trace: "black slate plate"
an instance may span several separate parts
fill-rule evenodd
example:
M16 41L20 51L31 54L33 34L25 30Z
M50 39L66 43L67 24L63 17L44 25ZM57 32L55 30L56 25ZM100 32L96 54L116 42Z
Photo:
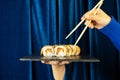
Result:
M20 58L20 61L42 61L40 60L47 61L65 61L78 62L100 62L100 60L92 56L81 56L83 55L79 56L75 56L65 57L47 57L39 56L35 56L31 55L33 56L27 56Z

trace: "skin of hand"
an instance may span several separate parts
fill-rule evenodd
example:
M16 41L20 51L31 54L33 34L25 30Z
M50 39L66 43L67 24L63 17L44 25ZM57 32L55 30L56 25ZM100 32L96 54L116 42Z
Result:
M65 64L69 64L71 62L65 61L60 62L58 61L40 61L45 64L50 64L52 68L53 74L55 80L64 80L65 70Z
M86 13L82 16L81 20L85 19L85 23L83 24L88 25L89 28L94 28L101 29L105 26L110 23L111 19L111 17L106 14L102 9L99 9L96 14L94 14L96 10L93 10L90 14L90 11ZM91 22L89 25L89 21L91 20Z

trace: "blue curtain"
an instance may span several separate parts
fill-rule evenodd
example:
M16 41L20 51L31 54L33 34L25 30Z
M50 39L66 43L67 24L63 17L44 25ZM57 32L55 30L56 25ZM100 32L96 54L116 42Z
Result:
M68 33L77 25L80 20L81 16L86 12L91 9L96 5L99 0L0 0L0 80L54 80L53 77L50 65L43 64L40 62L22 62L18 59L24 56L32 55L39 55L39 52L41 48L45 45L64 44L74 44L84 27L84 24L81 25L74 34L73 34L66 40L65 38ZM99 63L78 63L76 62L66 65L66 71L65 80L120 80L120 54L116 49L110 40L104 35L97 30L95 29L87 29L87 30L78 44L81 48L81 54L84 55L90 55L100 59L102 61ZM118 0L104 0L104 4L103 4L102 8L106 13L115 17L118 22L120 22L120 1Z

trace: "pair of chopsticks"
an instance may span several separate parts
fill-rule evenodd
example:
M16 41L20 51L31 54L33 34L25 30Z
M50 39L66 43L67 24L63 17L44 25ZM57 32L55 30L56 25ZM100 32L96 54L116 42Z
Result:
M94 11L93 10L97 9L96 10L94 14L95 15L102 5L104 0L100 0L90 12L89 14L90 14ZM87 30L88 26L91 22L91 19L88 23L88 25L85 26L85 27L79 36L77 40L74 45L76 45L79 41L85 32ZM80 21L75 27L67 36L65 39L67 39L79 26L86 20L84 19Z

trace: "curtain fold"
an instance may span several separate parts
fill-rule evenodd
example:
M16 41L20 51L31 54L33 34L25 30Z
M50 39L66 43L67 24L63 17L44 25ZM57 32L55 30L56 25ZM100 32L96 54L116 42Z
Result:
M43 64L40 62L22 62L18 59L21 57L31 55L40 55L40 49L45 45L66 44L74 44L78 37L86 25L82 24L68 39L64 39L70 31L80 22L80 19L84 13L91 9L96 5L99 0L9 0L0 0L0 52L1 56L0 57L0 80L54 80L53 77L51 67L50 65ZM85 63L79 62L81 63L74 62L67 65L66 64L66 69L65 80L119 80L120 78L119 76L120 72L120 54L116 49L113 44L107 37L97 30L95 29L87 29L83 36L79 42L78 44L81 48L81 55L88 55L93 56L100 59L101 63ZM119 23L120 21L120 2L119 0L115 0L107 1L109 0L104 0L104 4L102 5L102 9L108 14L114 16Z
M27 62L26 63L22 63L19 59L20 57L30 55L32 53L31 46L31 35L30 18L30 1L28 0L24 1L22 0L18 1L14 0L9 1L7 0L0 0L0 56L0 80L31 80L31 67L32 69L31 63Z

